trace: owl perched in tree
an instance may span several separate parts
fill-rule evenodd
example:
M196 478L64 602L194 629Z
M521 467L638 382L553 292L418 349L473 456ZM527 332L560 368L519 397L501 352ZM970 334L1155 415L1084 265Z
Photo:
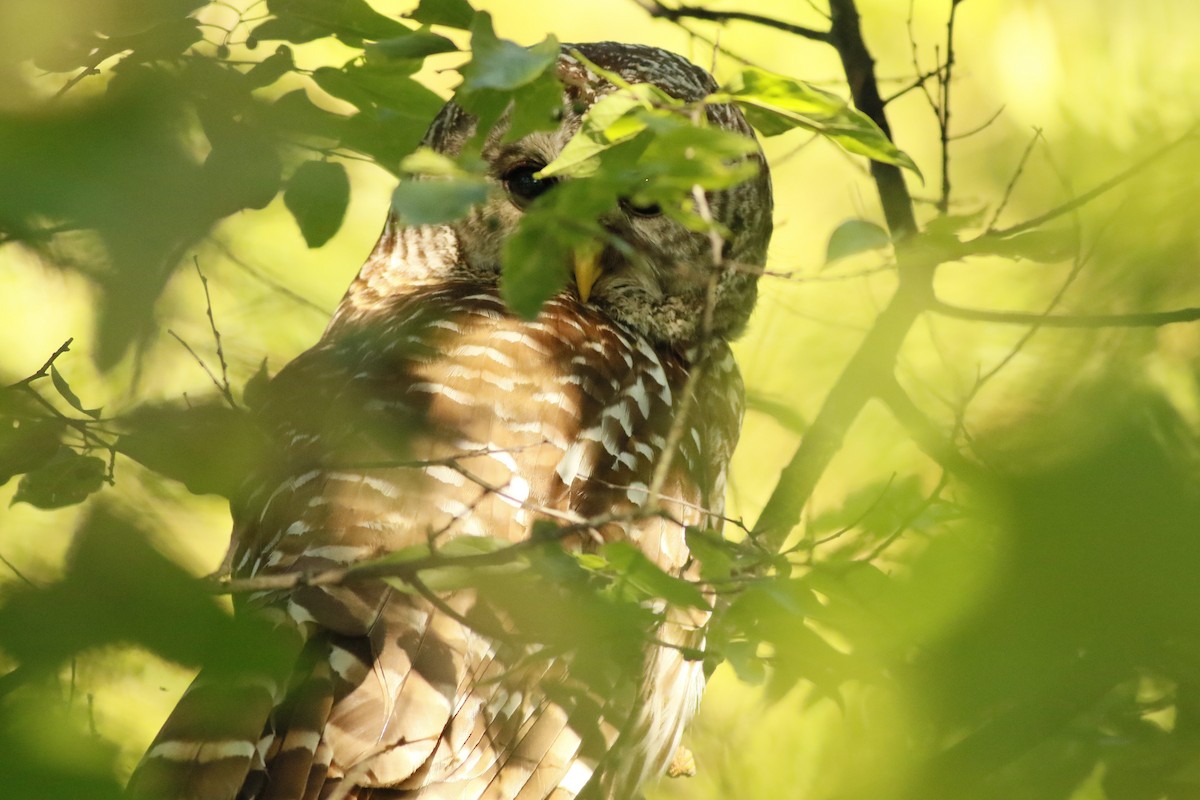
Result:
M528 204L557 184L539 174L580 127L584 111L617 88L572 53L629 83L653 83L678 100L697 102L717 89L710 75L674 54L643 46L599 43L565 46L556 66L565 96L559 129L505 142L505 118L486 134L481 153L498 188L463 219L443 225L405 226L393 215L319 343L279 372L259 410L280 451L234 506L235 526L229 564L233 577L297 576L291 585L243 596L240 607L272 620L287 661L214 681L202 673L164 726L130 783L134 795L167 798L422 798L426 800L630 798L669 763L701 694L704 609L633 603L642 634L630 650L605 614L576 616L570 594L551 575L522 582L487 548L493 571L439 586L423 572L388 582L376 578L316 579L332 570L422 546L437 554L480 538L559 548L564 575L583 571L565 552L587 553L608 542L626 542L671 576L691 575L685 527L720 529L726 471L742 416L742 384L727 343L748 321L771 230L771 183L760 152L747 156L755 177L706 197L707 209L724 233L716 240L628 198L599 219L609 237L601 251L573 264L576 279L529 321L510 312L498 296L501 250ZM453 157L475 133L476 119L451 101L432 124L425 144ZM708 123L754 139L736 108L708 106Z

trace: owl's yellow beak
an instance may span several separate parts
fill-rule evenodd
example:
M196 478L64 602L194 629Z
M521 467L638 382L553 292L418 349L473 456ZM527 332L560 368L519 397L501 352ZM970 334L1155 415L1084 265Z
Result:
M588 302L591 291L602 270L599 262L602 248L600 244L595 242L589 242L576 247L574 253L574 272L579 296L582 302Z

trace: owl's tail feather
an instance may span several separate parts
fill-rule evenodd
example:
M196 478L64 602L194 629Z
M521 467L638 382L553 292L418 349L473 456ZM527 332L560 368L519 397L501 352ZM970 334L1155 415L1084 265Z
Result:
M287 620L270 620L262 660L252 665L213 665L202 670L177 704L129 781L126 794L137 800L242 800L256 795L244 793L248 775L263 768L266 749L271 743L262 734L273 709L283 700L289 679L305 640L301 632Z

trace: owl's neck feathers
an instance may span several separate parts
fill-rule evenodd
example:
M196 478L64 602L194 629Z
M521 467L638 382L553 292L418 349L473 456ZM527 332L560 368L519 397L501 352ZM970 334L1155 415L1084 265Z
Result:
M398 222L390 213L377 243L348 289L329 324L330 329L346 316L356 316L384 304L387 299L419 287L444 281L459 257L458 238L449 225L406 226Z

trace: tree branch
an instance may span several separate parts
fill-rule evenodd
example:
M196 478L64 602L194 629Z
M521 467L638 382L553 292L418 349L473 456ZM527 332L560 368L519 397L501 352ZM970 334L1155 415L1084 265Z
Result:
M888 138L893 139L874 71L874 61L867 48L862 35L859 15L854 0L831 0L831 38L843 65L855 106L875 122ZM900 169L893 165L871 160L870 165L871 173L877 185L886 221L894 239L899 240L915 232L916 226L911 199Z
M1114 327L1159 327L1171 324L1200 321L1200 308L1189 307L1167 311L1124 314L1090 314L1050 315L1034 312L1012 312L965 308L948 304L935 299L928 308L945 316L960 319L1004 324L1035 325L1047 327L1092 329Z
M651 17L676 22L686 18L717 22L744 21L783 31L815 41L830 42L830 33L756 14L736 11L715 11L698 7L683 5L673 8L666 6L657 0L635 0Z
M916 231L912 200L898 167L871 161L871 167L893 239L897 241L899 285L835 383L780 478L753 530L767 549L778 551L799 518L817 483L835 454L840 450L846 434L867 402L892 381L897 355L915 320L931 300L934 264L907 249L902 242ZM831 0L833 44L838 49L856 106L891 137L874 70L874 63L863 41L855 0Z

